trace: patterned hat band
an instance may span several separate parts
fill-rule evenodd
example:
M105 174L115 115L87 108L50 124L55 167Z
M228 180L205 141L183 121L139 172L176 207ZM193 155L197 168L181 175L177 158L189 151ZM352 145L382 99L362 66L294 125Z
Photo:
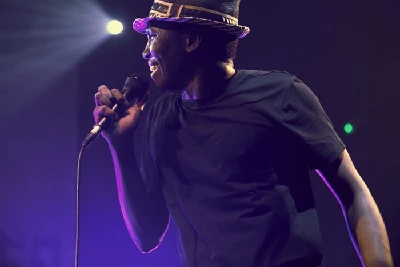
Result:
M151 18L198 18L210 20L234 26L238 26L238 19L227 14L224 14L217 11L201 7L188 5L182 5L160 1L156 0L153 4L149 16Z

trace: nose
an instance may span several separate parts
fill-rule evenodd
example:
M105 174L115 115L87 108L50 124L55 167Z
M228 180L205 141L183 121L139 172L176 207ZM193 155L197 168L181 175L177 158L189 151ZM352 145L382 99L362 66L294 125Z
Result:
M149 60L151 56L149 47L147 44L146 46L143 52L142 51L142 56L145 60Z

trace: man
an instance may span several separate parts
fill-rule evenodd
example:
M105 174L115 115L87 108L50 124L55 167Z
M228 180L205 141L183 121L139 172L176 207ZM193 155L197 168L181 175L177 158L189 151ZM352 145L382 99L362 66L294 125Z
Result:
M249 28L238 24L239 1L170 0L154 2L148 18L134 20L134 30L147 35L148 41L142 57L149 63L152 78L159 89L164 93L150 109L144 130L143 149L138 168L133 147L133 136L145 102L144 98L132 106L117 89L110 90L105 86L101 86L95 96L97 106L94 111L96 122L105 115L114 122L103 134L108 143L113 157L122 212L131 237L142 252L150 252L160 244L172 218L176 227L180 254L183 266L211 267L216 266L272 266L319 266L322 260L320 232L309 177L309 168L316 170L335 194L343 209L353 243L364 266L393 266L385 226L371 194L354 167L349 155L317 99L308 87L294 76L284 72L236 70L233 63L238 39L249 33ZM117 102L122 108L122 112L114 112L110 107Z

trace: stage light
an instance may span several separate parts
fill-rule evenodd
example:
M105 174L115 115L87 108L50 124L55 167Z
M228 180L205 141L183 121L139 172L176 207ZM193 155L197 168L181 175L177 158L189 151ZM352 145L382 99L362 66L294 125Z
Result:
M10 8L10 12L3 12L1 19L8 22L7 27L1 27L0 42L11 46L3 45L0 54L0 66L6 66L5 70L0 72L0 80L7 96L14 96L14 92L19 92L18 96L19 106L29 106L36 102L36 98L41 98L48 94L47 90L54 90L53 86L61 79L71 77L72 73L79 73L81 66L77 67L83 60L87 60L89 54L111 36L105 27L112 18L103 9L96 0L73 0L69 1L12 1L13 4L3 6L0 4L2 11ZM13 111L10 116L15 117L22 116L23 109ZM1 125L5 130L8 126ZM13 122L12 117L8 122ZM28 81L29 87L25 86Z
M119 34L123 31L123 27L122 23L116 20L111 20L107 25L107 29L110 34L115 34L113 35Z
M351 123L347 123L344 125L344 129L345 133L350 134L352 134L354 131L354 127Z

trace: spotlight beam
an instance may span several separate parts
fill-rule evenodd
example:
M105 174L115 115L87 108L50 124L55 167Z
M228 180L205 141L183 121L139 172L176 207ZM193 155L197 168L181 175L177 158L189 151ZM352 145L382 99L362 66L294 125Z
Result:
M32 102L49 88L51 84L60 78L67 72L75 68L79 61L104 41L109 35L104 26L110 19L100 6L91 0L51 1L39 0L37 1L19 1L13 2L10 11L2 10L3 18L7 20L7 27L1 27L2 31L0 38L5 49L0 52L0 65L2 69L0 75L3 85L0 91L5 92L9 95L18 96L20 106ZM12 116L19 116L16 111ZM27 80L31 86L27 88Z

